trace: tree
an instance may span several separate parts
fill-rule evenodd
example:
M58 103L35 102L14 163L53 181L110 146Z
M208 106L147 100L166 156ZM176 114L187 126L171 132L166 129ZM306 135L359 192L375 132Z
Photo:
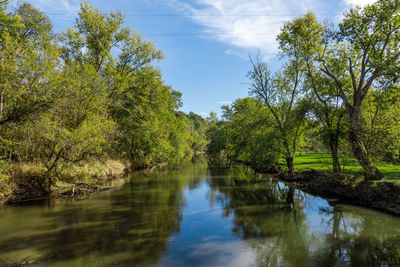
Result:
M47 179L58 174L58 167L62 161L63 166L79 163L92 157L104 155L108 146L109 140L115 126L114 122L110 118L107 112L107 98L104 81L98 75L93 66L85 64L86 65L69 65L65 67L62 79L64 88L63 93L58 99L51 109L36 119L33 119L22 129L30 139L25 139L25 143L23 147L34 151L33 156L40 159L44 163L46 170L44 175Z
M202 152L206 150L207 142L205 133L208 126L208 122L204 118L199 115L192 112L185 116L188 118L188 122L190 130L190 133L193 140L191 146L192 150L196 153L197 152Z
M42 13L34 8L29 4L24 3L18 8L15 15L4 14L5 7L2 7L2 23L6 23L5 28L0 33L0 113L0 125L20 122L32 114L47 110L51 105L60 89L60 83L58 82L59 70L59 51L57 45L52 38L52 25L48 18Z
M107 110L117 124L116 142L123 155L129 159L134 167L146 167L166 161L177 162L187 153L188 147L186 118L177 116L175 112L181 105L181 93L164 84L161 78L160 72L151 65L153 61L162 59L162 53L154 47L153 43L142 40L140 35L126 27L122 27L124 21L122 13L103 13L86 3L82 3L75 26L66 30L63 34L62 40L64 45L62 57L67 64L91 65L104 82Z
M391 87L376 89L371 91L366 98L363 104L363 109L360 120L362 124L362 133L366 148L370 155L375 160L382 161L399 162L400 150L400 141L399 137L400 129L400 91L398 86L389 86Z
M171 87L165 85L161 79L159 71L151 67L149 67L137 73L135 84L130 86L135 90L130 90L125 93L124 97L120 97L114 100L114 105L110 108L111 114L117 123L119 132L117 141L120 152L131 161L133 168L139 168L155 165L165 162L179 162L189 150L191 145L186 116L177 116L175 112L180 101L177 97L176 92L173 96Z
M156 60L162 59L162 53L154 47L153 43L147 41L143 41L138 33L132 33L129 27L121 27L124 22L122 13L116 13L112 11L109 14L103 13L84 2L81 6L77 21L74 27L69 28L62 34L63 48L63 59L67 62L71 61L92 64L96 70L107 82L107 89L110 106L121 97L131 90L135 90L136 86L135 76L141 71L149 66L149 64Z
M305 77L305 91L311 91L308 93L311 104L310 110L312 117L321 127L320 135L331 151L334 172L340 171L340 167L338 155L339 141L343 137L344 125L343 121L344 113L342 107L342 103L339 99L339 93L334 83L327 77L321 76L316 59L319 53L322 53L324 44L324 38L327 31L327 26L320 24L312 13L307 13L306 15L288 22L283 27L277 38L279 45L281 55L295 60L299 58L303 61L302 71Z
M269 70L267 64L258 58L255 60L251 59L252 69L248 74L250 81L250 94L255 96L255 98L261 100L269 110L273 116L275 123L275 128L279 135L282 142L284 151L287 168L290 175L294 175L294 166L293 161L296 150L298 146L298 142L304 130L306 107L305 103L301 99L302 79L301 62L299 57L287 62L283 70L277 73L273 76Z
M268 109L264 107L261 101L250 97L238 99L230 106L223 106L223 117L227 120L215 124L212 128L213 138L210 143L209 150L219 150L223 147L226 154L229 159L247 164L258 170L269 171L276 171L279 159L281 155L281 146L278 135L273 126L274 120ZM223 146L221 142L225 142Z
M383 176L373 162L362 139L362 132L360 120L364 101L371 89L379 86L379 82L389 84L396 82L400 74L400 0L381 0L364 8L355 8L346 13L343 22L339 24L339 29L334 35L331 43L327 43L326 47L319 57L320 70L333 80L345 107L349 123L348 134L348 139L354 155L364 169L366 180L381 179Z

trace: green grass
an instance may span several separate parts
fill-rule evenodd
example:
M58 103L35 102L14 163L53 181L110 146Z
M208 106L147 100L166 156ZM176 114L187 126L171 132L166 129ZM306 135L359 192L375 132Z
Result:
M296 172L300 172L313 169L318 170L332 171L332 161L330 153L323 153L309 152L307 153L297 154L294 160L295 170ZM359 164L356 159L342 153L339 160L342 168L344 172L353 174L358 175L362 175L362 168ZM385 177L385 180L393 182L400 183L400 165L386 163L384 164L378 164L379 169Z

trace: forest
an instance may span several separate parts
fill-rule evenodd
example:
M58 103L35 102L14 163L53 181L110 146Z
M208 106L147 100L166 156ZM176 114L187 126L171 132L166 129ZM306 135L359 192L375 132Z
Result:
M163 81L157 62L163 59L163 54L150 42L142 39L141 35L127 26L121 13L104 13L86 3L82 3L75 24L63 32L55 33L50 18L27 2L21 3L15 11L8 11L8 1L2 0L0 4L0 137L0 199L15 194L32 197L39 197L50 194L54 187L62 183L91 182L96 176L100 180L109 174L118 173L127 168L131 170L153 167L165 163L179 163L195 151L205 150L204 128L208 122L195 113L186 114L178 110L182 104L180 92L173 89Z

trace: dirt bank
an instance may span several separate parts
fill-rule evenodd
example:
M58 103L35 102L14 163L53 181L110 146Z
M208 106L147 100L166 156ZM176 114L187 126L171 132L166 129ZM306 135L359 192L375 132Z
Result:
M128 164L120 161L112 160L108 160L101 162L94 162L72 168L65 171L57 178L44 178L41 174L41 170L35 166L19 166L15 168L11 177L5 180L0 181L0 204L17 204L37 200L42 200L52 198L72 198L76 199L83 198L95 192L113 189L118 187L125 183L126 179L125 176L129 171Z
M336 174L325 172L321 172L312 170L296 174L294 177L283 175L279 175L279 178L285 181L293 184L298 188L309 193L310 193L324 197L335 197L348 203L355 204L374 209L396 216L400 216L400 186L387 182L367 182L360 179L358 180L351 176L344 174Z

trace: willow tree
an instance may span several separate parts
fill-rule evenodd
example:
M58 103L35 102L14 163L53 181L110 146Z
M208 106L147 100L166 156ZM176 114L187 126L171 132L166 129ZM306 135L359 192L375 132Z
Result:
M53 38L52 25L48 17L27 3L22 4L14 13L6 13L7 5L7 0L0 2L0 112L0 125L8 125L12 123L18 123L26 119L31 115L48 110L55 98L54 97L59 90L60 84L58 80L59 71L58 67L59 61L59 53L57 45Z

